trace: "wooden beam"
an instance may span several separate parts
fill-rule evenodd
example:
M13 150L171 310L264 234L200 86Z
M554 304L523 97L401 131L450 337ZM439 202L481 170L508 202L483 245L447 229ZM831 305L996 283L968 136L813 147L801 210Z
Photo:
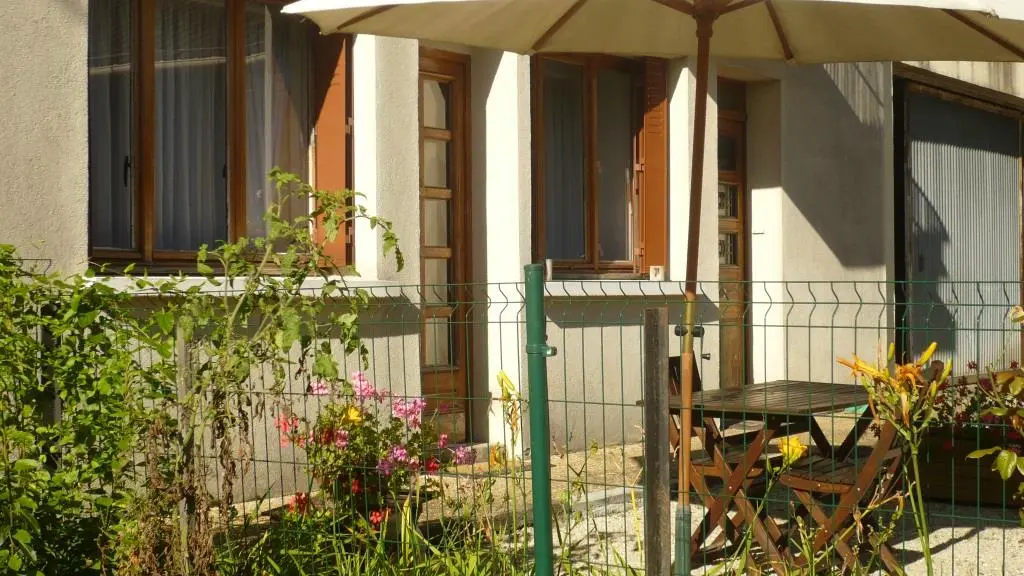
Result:
M784 56L787 61L793 60L794 55L789 43L787 36L776 11L772 0L766 0L765 4L783 52Z
M740 0L736 1L732 0L726 0L725 5L720 9L720 14L723 15L758 4L766 0Z
M693 16L695 12L694 4L688 0L653 0L657 3L688 15Z
M345 28L356 24L365 20L381 14L395 7L394 5L387 5L371 9L363 13L344 22L337 27L335 31L341 31Z
M947 9L943 11L960 22L986 37L1012 53L1019 59L1024 60L1024 50L1003 37L963 14L955 10Z
M587 0L576 0L565 13L537 39L530 48L534 52L541 50L550 40L578 11Z

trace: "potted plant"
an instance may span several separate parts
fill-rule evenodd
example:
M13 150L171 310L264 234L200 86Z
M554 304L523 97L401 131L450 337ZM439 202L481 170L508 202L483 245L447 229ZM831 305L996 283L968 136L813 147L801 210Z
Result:
M976 450L993 446L1006 446L1009 450L1020 452L1024 442L1020 435L990 412L999 402L993 382L1000 381L1008 376L1021 373L1018 363L1014 360L1005 369L980 371L977 362L969 362L967 374L950 378L943 382L936 400L938 417L926 436L921 449L922 462L923 490L927 499L972 505L1001 506L1009 504L1013 493L1006 489L998 471L973 459L968 459L968 455Z

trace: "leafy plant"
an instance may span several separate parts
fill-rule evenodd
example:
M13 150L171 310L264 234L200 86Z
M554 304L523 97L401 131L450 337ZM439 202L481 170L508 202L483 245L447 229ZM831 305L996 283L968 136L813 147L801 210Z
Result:
M106 532L125 508L127 498L139 477L131 454L152 415L145 402L168 393L154 369L140 364L138 351L160 344L152 338L151 324L132 315L129 295L117 292L87 275L68 278L36 273L18 258L12 246L0 246L0 458L4 479L0 484L0 573L77 574L82 568L97 567L111 543Z
M886 366L873 366L854 356L852 361L840 359L840 363L852 369L854 375L860 378L869 395L869 405L875 416L892 425L905 443L911 465L908 475L911 508L921 544L927 572L930 576L933 572L926 505L922 491L922 480L919 464L919 455L921 443L931 424L937 417L936 400L942 384L948 380L952 365L946 365L941 371L931 370L926 374L925 370L938 345L933 342L918 360L889 367L895 360L895 345L890 346Z

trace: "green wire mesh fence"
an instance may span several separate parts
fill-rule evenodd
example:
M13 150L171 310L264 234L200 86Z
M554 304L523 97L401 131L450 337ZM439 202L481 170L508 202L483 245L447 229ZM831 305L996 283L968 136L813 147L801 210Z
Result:
M904 493L906 456L881 421L872 421L864 388L836 359L884 360L892 342L898 358L914 358L935 341L934 360L950 368L950 392L943 394L920 454L935 574L1018 574L1024 572L1023 537L1015 494L1019 472L1006 483L992 469L992 458L966 459L970 451L998 445L1017 452L1024 441L1002 420L983 413L980 389L993 386L989 372L1011 373L1019 368L1021 333L1006 316L1022 300L1020 283L751 282L721 283L700 283L696 324L703 329L693 360L701 388L694 405L694 422L700 428L691 444L700 479L691 486L693 573L732 573L756 566L782 573L814 560L816 570L841 572L856 560L884 573L887 554L909 574L924 574L924 556ZM369 305L357 323L366 351L366 363L327 342L348 381L373 386L358 393L387 419L425 398L422 419L441 435L412 465L411 485L419 486L410 519L433 545L452 547L455 540L502 551L509 570L545 570L549 552L554 573L632 573L646 570L652 543L645 531L647 496L652 493L643 443L653 425L678 427L678 394L685 368L675 328L683 317L683 285L672 282L551 280L530 298L525 283L430 286L365 285ZM401 530L392 530L402 503L369 499L387 458L334 473L328 486L310 473L314 445L350 446L341 429L368 416L338 412L337 428L296 431L294 421L313 422L332 407L309 373L293 369L278 375L255 367L246 382L253 410L237 451L222 452L206 435L195 446L212 499L207 502L228 556L266 544L263 535L282 525L301 555L311 540L350 534L352 523L302 521L311 508L329 516L333 500L343 497L365 502L366 520L401 547ZM657 423L644 421L645 309L664 308L668 311L666 379L674 409ZM537 437L531 388L540 373L528 370L528 350L541 356L546 382L548 433ZM821 555L803 548L845 505L850 514L831 528ZM662 454L671 472L668 511L678 497L676 451ZM159 294L138 297L141 313L155 313L167 302ZM185 369L203 358L188 358L188 342L180 342L177 364ZM540 299L544 309L528 326L526 310ZM807 447L801 458L780 464L794 445ZM851 491L865 493L850 504L842 496ZM275 384L284 389L281 399L267 393ZM892 450L874 450L890 440Z

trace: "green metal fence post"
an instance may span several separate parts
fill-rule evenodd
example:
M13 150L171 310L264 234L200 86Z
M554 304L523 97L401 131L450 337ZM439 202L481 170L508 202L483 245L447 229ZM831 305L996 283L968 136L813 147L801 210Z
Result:
M550 459L550 432L546 359L556 353L556 349L547 345L546 326L546 316L544 310L544 290L545 268L539 264L525 265L526 291L526 316L528 372L528 404L530 415L530 444L532 467L533 511L535 562L537 576L550 576L554 573L553 558L551 482L549 463Z

